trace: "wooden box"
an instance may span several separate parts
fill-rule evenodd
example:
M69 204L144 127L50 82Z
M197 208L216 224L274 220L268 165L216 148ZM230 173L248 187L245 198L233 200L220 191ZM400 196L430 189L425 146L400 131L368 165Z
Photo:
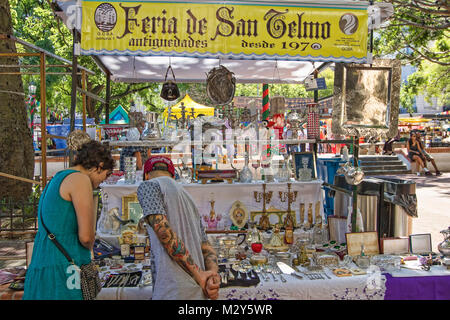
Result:
M380 253L388 255L392 254L393 255L397 255L408 254L409 252L409 238L407 237L395 237L391 238L381 238L380 241Z

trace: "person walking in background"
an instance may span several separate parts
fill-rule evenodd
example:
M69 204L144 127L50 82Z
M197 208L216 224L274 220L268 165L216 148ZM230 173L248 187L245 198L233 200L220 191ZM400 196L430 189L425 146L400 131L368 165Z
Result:
M72 167L58 172L47 185L40 198L38 209L38 224L42 227L42 221L78 266L91 263L91 251L92 251L95 239L95 227L96 215L94 211L93 190L111 174L114 167L114 162L110 150L99 142L91 141L84 144L78 151ZM83 300L82 293L80 286L69 286L73 272L68 272L71 265L63 254L50 239L45 229L40 227L35 238L31 262L26 274L23 299L28 300Z
M422 136L420 132L416 130L416 134L417 140L420 145L420 147L422 151L422 153L426 161L425 160L424 163L425 167L427 166L426 162L431 162L435 170L436 177L442 175L437 166L434 159L431 155L426 152L424 144L422 140Z
M147 229L150 238L153 285L152 300L199 300L207 298L217 299L220 285L220 278L218 274L218 268L217 255L208 241L197 207L188 193L174 180L175 170L171 160L161 156L151 156L144 165L144 180L137 189L138 200L143 210L144 219L148 225Z

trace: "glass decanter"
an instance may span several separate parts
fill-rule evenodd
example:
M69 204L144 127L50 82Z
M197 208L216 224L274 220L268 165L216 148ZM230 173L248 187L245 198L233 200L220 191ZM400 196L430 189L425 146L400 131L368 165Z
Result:
M300 168L298 171L298 176L300 181L311 181L312 179L312 170L309 168L308 167L309 159L306 157L302 157L302 162L303 168Z
M243 168L239 173L239 181L242 183L251 183L253 179L253 175L249 167L249 139L247 136L245 139L245 164Z

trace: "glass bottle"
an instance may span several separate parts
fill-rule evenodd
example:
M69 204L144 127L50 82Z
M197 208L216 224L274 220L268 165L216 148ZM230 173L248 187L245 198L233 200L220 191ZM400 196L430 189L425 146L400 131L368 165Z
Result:
M364 249L364 244L361 244L361 252L359 256L357 256L356 261L355 261L358 267L363 268L368 268L370 265L370 257L368 256L366 256Z
M249 167L249 139L247 136L245 139L245 164L243 168L240 172L239 175L239 179L241 183L251 183L253 179L253 175Z

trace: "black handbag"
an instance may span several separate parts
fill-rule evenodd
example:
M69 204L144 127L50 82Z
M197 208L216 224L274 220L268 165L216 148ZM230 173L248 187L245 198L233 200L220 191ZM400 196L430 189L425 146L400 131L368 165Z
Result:
M175 76L173 70L171 66L169 66L166 72L164 83L160 94L161 98L165 99L166 100L171 101L175 100L180 97L180 92L178 86L177 87ZM173 77L173 81L171 80L167 81L167 76L170 69L172 72Z
M45 225L43 220L42 211L42 206L40 212L41 218L41 222L48 235L48 237L55 245L61 252L66 258L70 264L74 266L80 273L80 285L82 293L83 300L95 300L102 287L98 270L92 260L89 264L81 265L81 267L77 266L74 261L67 252L57 240L54 234L51 233ZM43 194L45 195L48 185L47 185Z

